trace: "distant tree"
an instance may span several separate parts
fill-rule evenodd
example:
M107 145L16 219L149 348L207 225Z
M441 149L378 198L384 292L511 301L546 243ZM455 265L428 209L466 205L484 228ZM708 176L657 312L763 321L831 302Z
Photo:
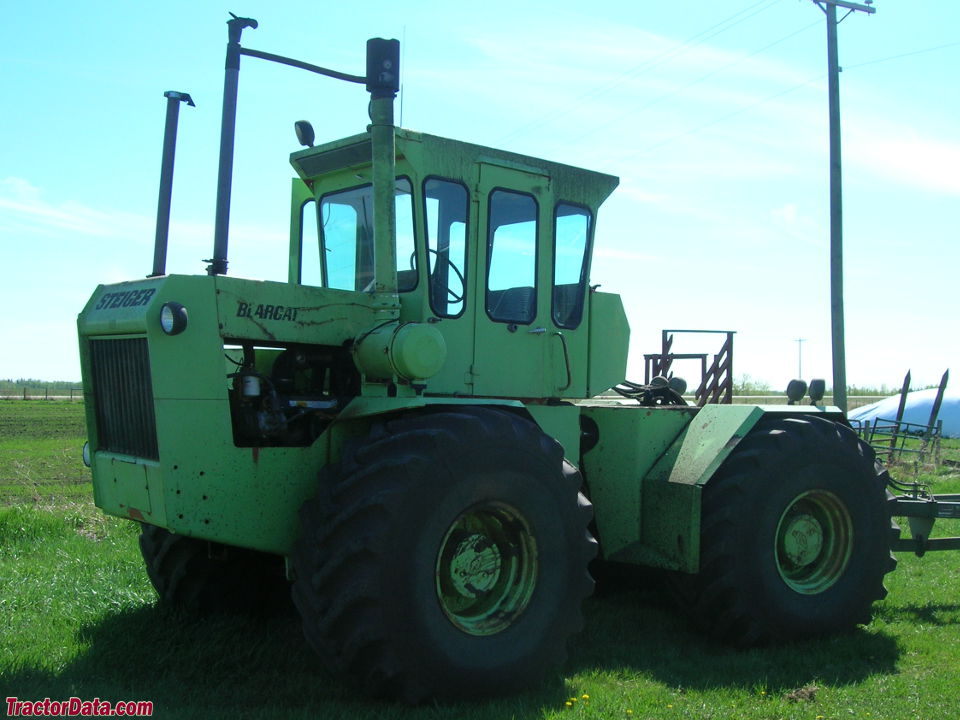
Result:
M7 395L20 395L25 389L29 395L42 394L45 390L51 394L69 394L70 389L76 389L81 387L80 381L48 381L32 378L9 379L0 379L0 393Z
M848 385L848 395L858 396L885 396L893 394L885 383L880 388L864 386Z
M742 374L734 379L733 388L734 394L741 395L747 395L766 394L772 392L768 382L754 378L748 374Z

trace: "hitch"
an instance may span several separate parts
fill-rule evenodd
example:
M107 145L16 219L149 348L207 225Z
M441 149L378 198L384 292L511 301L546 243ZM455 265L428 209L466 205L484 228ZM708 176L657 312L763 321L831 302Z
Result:
M930 538L936 518L960 519L960 494L931 495L919 486L915 484L910 495L902 495L891 498L889 504L891 515L897 517L908 517L911 538L894 538L891 543L891 551L911 551L921 558L927 551L946 550L960 550L960 537ZM898 489L904 488L891 483L891 487Z

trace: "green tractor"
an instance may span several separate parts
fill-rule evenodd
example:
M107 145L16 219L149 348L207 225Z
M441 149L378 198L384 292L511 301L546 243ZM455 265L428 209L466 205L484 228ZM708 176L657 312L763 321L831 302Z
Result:
M78 319L89 441L85 451L99 508L141 524L140 545L150 578L163 601L200 611L267 612L292 594L309 642L330 667L373 695L405 699L480 696L528 686L564 659L566 641L582 626L581 603L593 591L592 562L668 570L685 609L712 637L748 646L838 632L867 622L893 561L890 540L916 550L938 541L895 539L886 474L837 409L813 406L688 405L666 380L629 388L634 399L599 397L624 380L629 331L621 299L588 284L597 210L619 182L612 176L393 127L399 56L397 41L370 40L365 76L352 76L240 46L240 33L256 21L233 17L229 31L214 255L204 276L165 274L164 189L172 176L172 143L166 145L154 271L145 279L98 287ZM293 180L288 282L281 284L226 276L233 126L240 56L262 58L367 85L372 123L363 134L315 146L309 124L296 124L303 149L292 154ZM168 141L176 136L176 105L190 96L168 92ZM920 516L948 505L917 496Z

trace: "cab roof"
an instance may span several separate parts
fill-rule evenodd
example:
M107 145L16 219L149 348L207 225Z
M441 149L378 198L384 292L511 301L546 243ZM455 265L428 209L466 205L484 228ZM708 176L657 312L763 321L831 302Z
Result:
M410 168L422 177L436 175L468 183L475 176L478 166L488 165L508 168L525 174L543 177L556 196L596 208L609 196L619 183L619 177L507 151L405 129L396 128L397 173ZM289 160L300 177L311 186L322 177L348 170L359 170L372 165L372 145L369 133L362 133L292 153Z

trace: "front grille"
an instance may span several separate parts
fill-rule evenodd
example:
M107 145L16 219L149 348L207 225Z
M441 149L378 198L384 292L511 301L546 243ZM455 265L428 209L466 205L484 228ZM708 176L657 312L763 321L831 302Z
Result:
M107 451L155 460L159 459L147 342L146 338L90 340L90 355L99 450Z

